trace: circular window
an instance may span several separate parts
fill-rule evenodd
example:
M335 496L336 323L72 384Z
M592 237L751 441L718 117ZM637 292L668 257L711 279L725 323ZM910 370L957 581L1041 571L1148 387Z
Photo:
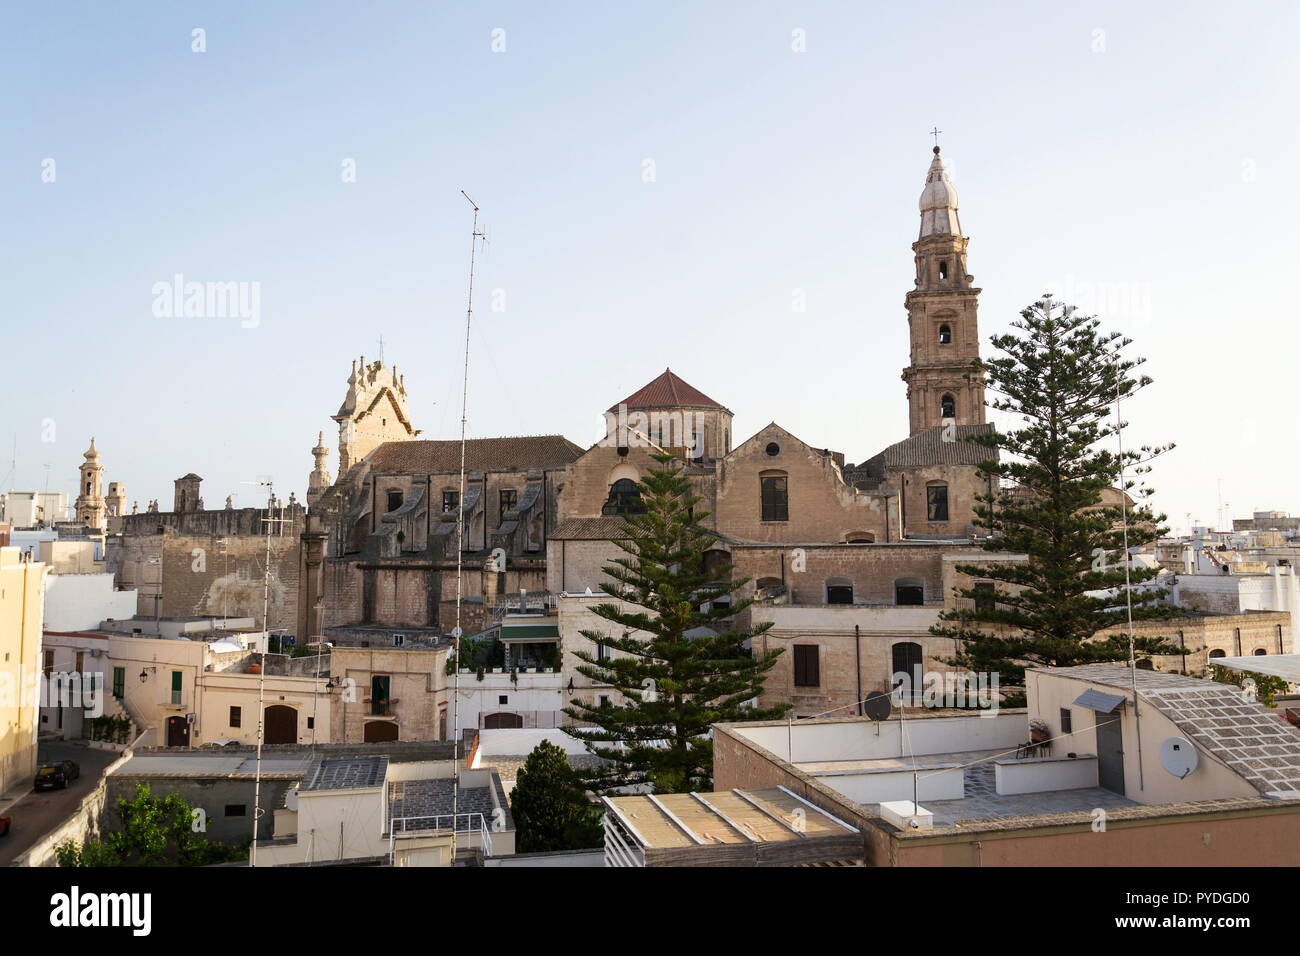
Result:
M766 446L766 455L774 457L780 453L780 448L778 444L773 441Z

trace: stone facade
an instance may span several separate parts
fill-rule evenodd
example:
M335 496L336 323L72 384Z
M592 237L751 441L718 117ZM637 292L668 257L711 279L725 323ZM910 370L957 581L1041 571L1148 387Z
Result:
M329 741L336 743L359 743L385 740L426 741L449 739L449 677L445 674L449 646L427 647L346 647L335 645L326 658L328 676L343 688L330 713ZM298 667L310 670L315 658L306 657L293 660ZM385 686L388 694L387 707L381 691Z
M297 504L278 505L270 514L270 608L264 623L265 572L268 542L267 510L257 508L140 513L124 517L121 534L108 539L107 561L120 587L138 589L138 612L141 616L171 618L198 616L253 617L259 626L284 629L291 635L301 634L298 621L301 532L305 529L305 509ZM196 505L200 499L195 493L185 501Z
M350 376L348 393L337 419L348 439L340 445L339 478L329 485L320 441L313 450L316 465L309 480L312 515L301 536L303 588L298 598L298 614L308 635L322 635L336 644L373 645L375 635L397 631L425 641L450 633L457 625L468 636L493 626L506 593L544 591L546 538L556 522L558 484L566 466L582 451L559 435L468 440L465 451L465 480L461 482L461 442L418 440L405 411L405 389L399 376L375 362Z

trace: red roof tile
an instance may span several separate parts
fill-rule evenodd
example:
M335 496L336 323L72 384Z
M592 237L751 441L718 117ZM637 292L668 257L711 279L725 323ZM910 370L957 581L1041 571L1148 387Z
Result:
M610 411L616 411L622 405L628 408L666 408L689 407L717 408L726 410L724 406L710 398L672 373L669 368L662 374L621 402L611 407Z

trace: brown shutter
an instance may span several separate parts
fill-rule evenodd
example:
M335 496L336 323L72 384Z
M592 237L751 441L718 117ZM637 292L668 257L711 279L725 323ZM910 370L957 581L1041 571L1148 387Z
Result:
M794 650L794 685L799 686L819 686L820 682L819 673L819 647L812 645L795 645Z

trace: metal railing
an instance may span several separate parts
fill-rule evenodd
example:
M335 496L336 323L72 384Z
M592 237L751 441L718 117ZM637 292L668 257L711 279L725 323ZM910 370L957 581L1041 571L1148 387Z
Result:
M398 834L414 835L424 833L452 832L453 828L455 833L478 833L481 847L485 857L492 857L491 832L482 813L443 814L394 818L390 821L389 836L389 864L394 864L396 839Z

